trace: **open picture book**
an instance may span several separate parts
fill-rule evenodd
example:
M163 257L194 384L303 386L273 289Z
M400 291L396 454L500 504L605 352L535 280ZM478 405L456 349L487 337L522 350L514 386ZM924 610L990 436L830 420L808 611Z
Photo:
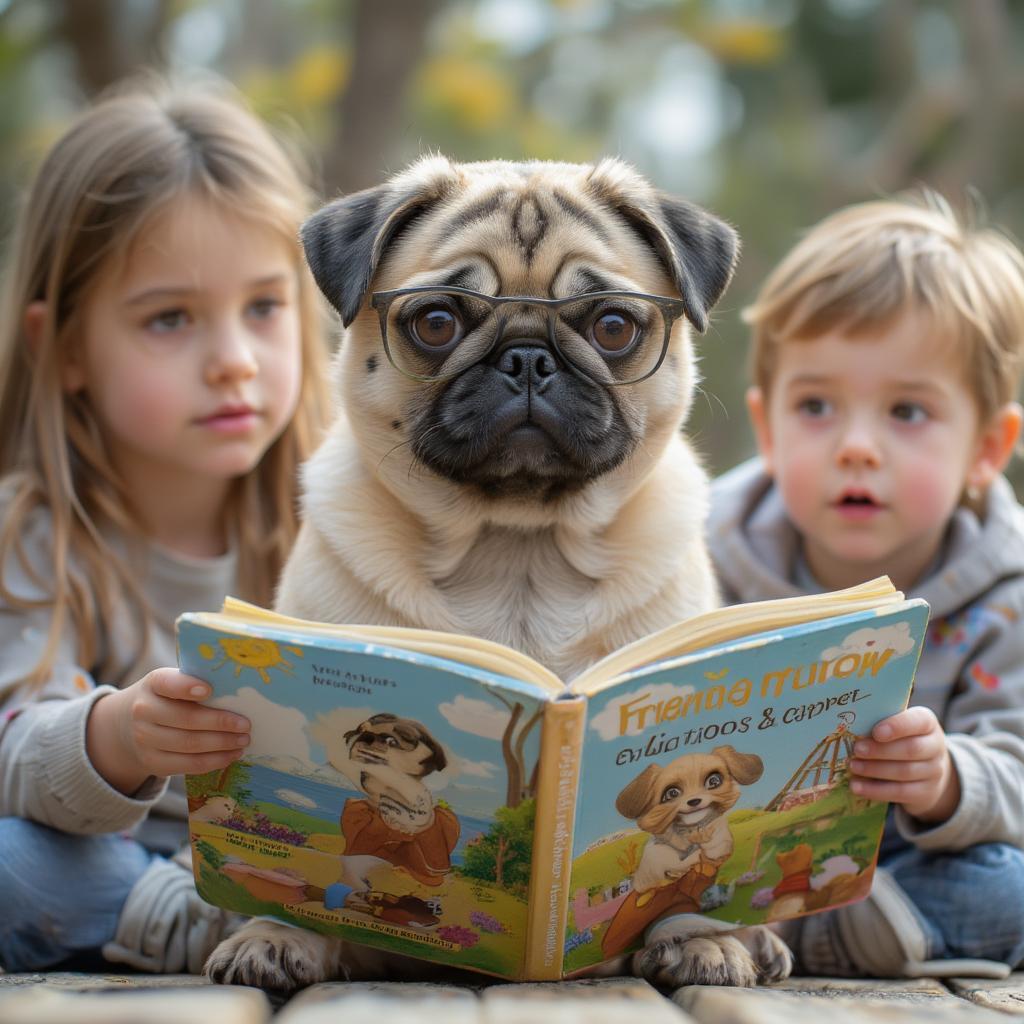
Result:
M375 947L510 979L555 980L640 947L647 927L670 913L701 915L709 930L780 920L859 900L869 891L887 807L851 793L847 768L854 740L907 704L929 614L925 601L907 601L885 577L845 591L719 609L677 624L613 653L567 684L520 652L480 639L421 630L330 625L289 618L228 598L220 613L185 613L177 622L180 669L212 684L210 703L243 714L253 723L244 757L221 771L186 777L196 885L204 900L241 913L266 916Z

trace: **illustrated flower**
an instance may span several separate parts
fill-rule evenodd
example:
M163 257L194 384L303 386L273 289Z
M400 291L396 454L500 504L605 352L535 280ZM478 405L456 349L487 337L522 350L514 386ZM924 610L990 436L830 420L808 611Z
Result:
M774 896L772 887L765 887L755 891L751 898L750 904L753 909L763 909L769 907L773 901Z
M593 933L591 927L580 932L568 935L567 934L564 945L564 952L568 953L581 946L593 941Z
M436 934L442 938L465 949L474 946L479 940L479 934L473 930L460 925L446 925L436 929Z
M470 912L470 923L484 932L495 934L501 933L505 931L503 924L491 915L479 910L475 910Z
M306 844L308 836L304 833L272 821L264 814L258 812L250 818L237 814L220 822L226 828L260 836L291 845L302 846Z

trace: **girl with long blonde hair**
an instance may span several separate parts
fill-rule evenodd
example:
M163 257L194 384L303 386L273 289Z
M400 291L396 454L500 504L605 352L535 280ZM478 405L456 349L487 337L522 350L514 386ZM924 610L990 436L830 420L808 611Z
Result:
M228 591L269 604L272 586L297 531L297 468L319 438L326 416L326 350L315 296L296 239L309 199L294 158L227 87L209 82L182 88L147 81L108 95L81 116L52 147L27 194L11 247L0 325L0 902L0 967L35 971L71 959L105 959L157 971L196 971L225 928L225 914L199 901L182 850L187 840L184 793L174 776L223 768L241 755L249 736L245 718L203 706L207 686L174 670L174 618L182 611L217 607Z

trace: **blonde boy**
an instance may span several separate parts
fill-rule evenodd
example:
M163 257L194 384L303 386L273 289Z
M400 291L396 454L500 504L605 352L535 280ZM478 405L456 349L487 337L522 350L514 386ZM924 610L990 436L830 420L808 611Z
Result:
M1016 445L1023 414L1016 403L1024 348L1024 257L1004 235L963 224L939 196L929 192L916 199L872 202L846 208L815 226L774 269L746 316L753 329L753 383L746 398L761 455L716 481L709 539L726 602L750 601L839 588L886 572L908 595L927 599L933 617L909 709L879 724L855 749L852 788L867 797L893 801L872 894L862 903L789 923L782 928L804 973L845 975L1004 974L1024 960L1024 568L1024 514L1002 473Z

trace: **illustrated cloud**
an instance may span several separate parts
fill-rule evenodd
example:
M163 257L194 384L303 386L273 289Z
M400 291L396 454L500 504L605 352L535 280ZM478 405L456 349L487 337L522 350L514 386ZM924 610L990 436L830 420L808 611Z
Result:
M275 791L275 795L284 802L296 806L312 810L317 808L317 803L305 795L293 790L285 788L280 788Z
M236 694L211 700L209 704L243 715L249 719L251 724L251 741L246 754L263 757L291 756L310 761L309 743L306 732L307 720L300 711L277 704L252 687L242 687Z
M656 703L676 697L682 697L695 691L691 685L680 686L666 683L643 687L615 698L597 715L590 722L590 727L596 730L605 741L617 738L620 734L620 709L623 704L632 702L643 696L645 703ZM624 735L635 735L641 732L639 718L634 714Z
M508 710L485 701L469 698L459 695L452 701L439 705L439 710L452 726L459 730L490 739L501 739L510 717Z
M832 661L849 654L863 655L871 651L881 652L891 648L896 656L901 656L911 652L915 645L909 631L909 623L901 622L887 626L878 628L868 627L859 629L847 635L839 645L822 651L821 660Z

